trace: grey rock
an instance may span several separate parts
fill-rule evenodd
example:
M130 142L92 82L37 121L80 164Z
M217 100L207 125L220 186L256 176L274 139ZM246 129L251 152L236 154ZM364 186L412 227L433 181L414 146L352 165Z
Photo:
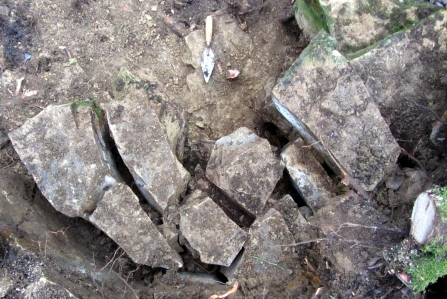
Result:
M66 289L58 284L55 283L48 280L44 277L41 277L39 280L32 283L25 289L24 294L24 299L37 299L60 298L78 298L75 296Z
M1 5L0 8L0 15L5 16L5 17L9 16L10 10L7 6Z
M242 262L235 277L241 283L241 287L249 287L261 292L265 287L273 292L281 292L274 294L269 294L275 298L287 298L287 293L286 288L280 288L276 291L269 285L285 286L296 277L287 274L287 267L294 265L296 266L291 270L295 273L300 273L301 270L298 262L294 261L293 253L294 247L280 246L296 243L284 220L278 211L274 209L269 209L267 213L257 218L250 228L249 232L250 236L249 240L244 247L245 249Z
M1 132L0 133L0 149L3 149L6 144L8 143L9 139L7 135Z
M229 266L241 249L247 238L246 232L239 228L233 221L229 219L221 209L211 198L207 198L191 203L184 207L180 213L180 230L188 242L191 247L199 253L201 262L218 265Z
M109 162L98 144L101 143L92 124L92 112L89 106L78 107L75 112L70 105L60 105L58 106L49 106L34 117L25 122L23 126L9 134L12 144L43 194L57 210L71 217L77 216L84 217L93 211L98 201L102 198L104 191L112 185L119 179L113 171L113 167Z
M267 140L261 138L247 128L243 127L238 129L230 135L223 137L216 141L206 169L206 177L218 187L232 200L246 211L254 216L262 210L266 203L278 180L281 178L284 167L271 151L271 147Z
M391 170L397 160L400 150L381 114L368 92L361 79L342 55L336 49L335 40L322 30L311 42L292 65L287 73L273 89L274 102L280 112L298 130L305 141L313 146L337 175L353 184L358 184L349 178L353 177L359 183L359 187L369 191L373 190L387 172Z
M402 140L402 147L410 152L415 148L419 146L418 141L427 137L427 130L433 126L434 118L430 119L429 115L437 115L442 116L445 110L445 88L441 87L447 76L444 64L445 60L441 54L447 52L447 12L442 10L426 19L413 28L393 35L378 44L365 54L351 61L352 65L362 78L369 93L379 108L386 121L393 124L393 134L396 139ZM419 148L423 151L430 150L429 148Z
M190 176L173 154L166 135L159 121L158 117L153 110L146 95L140 92L135 92L128 95L124 100L111 102L105 106L107 118L112 136L116 143L119 152L124 162L130 171L140 191L146 199L158 212L162 213L170 203L174 204L178 202L181 193L185 192Z
M128 186L121 184L117 184L105 193L103 200L99 202L96 209L89 219L94 224L103 231L119 245L129 256L136 263L157 267L170 268L174 262L177 267L181 267L183 263L180 257L168 244L152 222L148 215L142 209L137 198Z
M14 285L14 281L7 268L5 268L0 270L0 298L1 298L5 297L8 292L12 289Z
M281 158L290 176L295 187L310 208L315 211L322 207L335 192L335 186L322 166L314 157L309 147L305 147L304 143L300 138L284 148L281 154Z
M304 217L301 213L296 203L290 195L286 194L275 204L274 208L280 212L294 238L296 242L300 242L307 241L315 237L311 231L308 221Z
M374 2L370 1L366 2L359 0L320 0L317 2L310 0L296 0L294 6L295 16L299 26L303 31L304 34L310 38L316 36L319 30L323 29L335 36L339 44L339 49L343 52L351 52L365 48L384 38L402 27L406 27L410 26L436 10L436 7L422 3L412 6L412 2L400 3L405 1L382 0Z

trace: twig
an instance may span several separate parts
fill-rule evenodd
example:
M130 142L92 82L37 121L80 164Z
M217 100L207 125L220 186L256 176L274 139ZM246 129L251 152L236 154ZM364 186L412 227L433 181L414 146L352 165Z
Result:
M428 111L434 115L438 121L439 121L443 124L445 124L443 119L437 115L437 113L432 109L426 106L420 104L411 99L406 98L406 100L412 103L416 106L423 109Z
M311 299L315 299L320 297L322 293L323 287L321 287L317 289L315 293L311 298Z
M219 295L215 294L210 296L209 299L218 299L225 298L234 293L237 291L239 285L240 284L236 281L231 289L225 293L221 295Z
M265 262L269 264L277 267L283 270L285 269L283 268L277 264L266 260L256 256L252 256L252 258L260 260Z
M316 144L320 142L321 141L317 141L311 144L302 146L304 148L309 148Z
M352 239L344 239L330 238L326 237L324 238L319 238L301 242L288 244L282 245L273 245L276 247L282 247L297 246L312 243L318 243L323 241L342 242L352 243L365 244L364 246L367 244L371 244L373 243L377 244L378 242L354 240ZM381 244L385 244L387 243L383 243Z

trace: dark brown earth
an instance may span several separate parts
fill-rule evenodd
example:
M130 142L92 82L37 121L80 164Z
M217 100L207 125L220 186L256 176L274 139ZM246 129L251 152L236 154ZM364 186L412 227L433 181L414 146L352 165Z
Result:
M243 125L250 127L276 147L281 148L289 141L275 126L265 120L260 111L265 97L264 87L268 78L279 79L306 45L292 16L290 0L164 0L95 1L91 0L32 0L24 1L0 0L1 9L0 18L0 35L2 46L0 70L3 78L9 74L19 77L24 75L22 90L38 91L36 95L22 98L2 85L0 97L0 133L8 134L50 104L90 99L102 104L119 97L126 84L118 75L122 67L134 74L147 74L142 81L132 83L134 88L146 88L157 90L170 99L179 102L188 111L188 103L183 95L190 92L185 77L195 71L193 67L183 62L182 57L187 47L183 36L195 30L202 30L205 17L217 11L230 17L254 42L253 73L259 72L262 82L256 82L243 76L234 82L218 81L224 83L216 87L222 93L243 94L237 102L251 113L245 117L235 113L230 121L203 127L200 118L188 112L189 128L183 164L196 179L189 185L209 192L227 215L245 229L255 220L246 218L239 222L241 212L227 204L225 197L204 176L198 165L205 169L213 143L218 138ZM229 290L229 286L214 287L183 280L174 272L134 264L108 237L84 220L68 218L56 212L42 196L10 143L6 143L0 152L0 169L17 173L26 184L31 202L46 209L54 219L51 231L43 232L34 245L23 249L16 244L27 244L17 227L0 226L0 270L9 272L14 281L14 286L4 298L23 298L23 289L38 278L36 267L42 268L52 275L59 274L61 285L70 286L72 292L81 298L136 298L130 286L139 293L139 298L153 298L154 289L171 292L170 296L156 298L204 298L218 291ZM353 244L333 241L322 244L316 242L297 246L294 262L306 269L288 286L279 286L262 294L252 292L248 283L241 286L241 291L233 298L269 298L289 287L298 287L294 298L311 298L319 287L323 287L323 298L416 298L414 294L389 272L381 254L382 244L358 251L357 264L367 275L357 272L345 272L331 263L331 258L339 252L345 252ZM404 132L409 136L398 143L405 149L398 162L405 171L398 170L397 176L410 177L413 171L418 170L433 183L445 185L447 181L445 148L431 145L428 139L431 127L418 128L413 132ZM401 242L409 228L409 217L414 199L425 186L426 179L409 182L399 192L385 187L386 178L372 196L373 202L366 208L375 210L380 216L381 223L398 228L400 232L388 237L386 247ZM70 267L65 267L44 248L47 235L54 237L66 246L70 246L69 240L75 240L76 246L89 257L99 273L103 265L110 261L111 270L119 276L120 293L111 286L99 285L88 273L70 272ZM399 118L408 122L433 123L434 115L416 106L400 115L390 124L391 131L397 134L405 129ZM304 205L286 175L278 184L266 208L270 207L285 194L291 194L300 207ZM193 273L216 273L217 266L203 264L186 251L183 256L186 271ZM56 298L59 291L50 289L42 298ZM215 112L211 106L201 111L204 115ZM341 237L346 239L355 238L356 234L344 233ZM322 236L316 223L314 231L314 238ZM348 190L338 182L339 194ZM236 56L232 64L243 66ZM356 213L361 213L365 207L359 204ZM76 59L76 63L70 65L69 56ZM31 58L25 61L25 53L31 54ZM365 266L365 260L375 261ZM419 141L409 144L410 139Z

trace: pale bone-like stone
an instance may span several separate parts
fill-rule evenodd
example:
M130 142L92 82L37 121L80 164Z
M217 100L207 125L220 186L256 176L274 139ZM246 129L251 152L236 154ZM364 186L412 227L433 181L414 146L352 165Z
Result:
M225 215L221 208L208 197L202 200L188 204L180 213L180 230L188 242L191 247L199 253L201 261L205 263L228 266L232 263L237 254L238 254L247 238L247 234Z
M128 186L121 184L117 184L105 193L103 200L99 202L96 209L89 219L95 225L103 231L119 245L129 256L136 263L157 267L170 268L174 262L180 268L183 264L181 258L167 243L161 234L141 207L138 199Z
M162 213L170 203L177 203L180 196L186 189L190 176L171 151L165 132L162 128L157 115L153 111L146 95L141 92L132 92L124 100L111 102L104 107L112 136L116 143L118 151L133 177L138 188L146 199L158 212Z
M237 130L228 136L223 137L217 140L214 147L206 169L206 176L232 200L242 207L247 212L254 216L261 211L279 179L281 178L284 167L271 151L270 145L266 139L261 138L247 128L243 127Z
M322 30L312 41L273 90L274 101L277 108L290 123L299 131L306 143L312 143L312 147L322 156L335 173L350 184L360 184L357 189L363 188L367 191L373 190L387 172L392 169L400 153L400 149L363 83L346 59L335 48L335 40Z

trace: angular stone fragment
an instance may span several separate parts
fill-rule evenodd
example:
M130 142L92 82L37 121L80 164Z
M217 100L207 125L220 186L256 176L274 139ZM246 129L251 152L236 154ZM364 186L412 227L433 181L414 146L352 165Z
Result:
M44 277L41 277L40 279L28 285L24 292L24 299L36 299L59 298L70 298L74 299L78 298L65 288L60 285L55 283L48 280Z
M103 200L99 202L96 209L89 219L94 224L103 231L119 245L129 256L136 263L157 267L169 268L175 262L179 268L183 264L179 255L172 249L169 246L161 234L154 225L149 217L142 209L137 198L128 186L121 184L117 184L105 193Z
M306 241L312 238L311 235L313 235L310 229L308 221L304 218L299 209L297 204L289 194L285 194L275 205L274 208L279 212L280 212L294 238L296 242L301 242Z
M273 90L274 101L277 108L290 123L298 130L307 143L312 140L312 145L325 160L328 165L342 178L353 177L359 182L361 187L368 191L372 191L397 160L400 150L390 131L360 78L341 54L335 48L335 41L332 37L321 31L312 41Z
M112 174L113 166L107 160L99 145L99 141L92 123L92 113L91 108L86 106L75 108L70 105L60 105L58 106L49 106L33 118L26 121L23 126L9 134L12 144L30 173L31 173L43 194L57 210L71 217L77 216L84 217L94 209L98 200L102 198L104 191L116 182L117 174Z
M300 268L298 260L294 260L294 247L280 246L296 243L280 213L274 209L270 209L267 213L257 218L250 228L249 232L250 236L249 240L246 244L242 262L236 275L236 278L243 287L250 287L250 289L261 291L266 288L273 293L268 294L273 298L288 298L286 285L300 275Z
M230 135L223 137L216 141L206 169L206 176L230 198L243 208L246 211L254 216L262 210L269 196L273 190L277 182L282 177L283 167L271 150L270 145L267 140L261 138L243 126Z
M205 263L227 266L229 266L241 249L248 235L228 218L218 205L214 203L212 199L208 197L204 199L189 204L183 208L180 214L180 230L188 242L191 247L199 253L201 261Z
M379 108L382 115L388 123L392 123L393 136L397 139L402 140L401 146L410 153L417 147L418 151L427 152L430 148L421 148L420 140L426 139L436 118L420 117L424 115L438 115L438 119L442 116L445 110L445 90L446 78L445 54L447 50L447 11L443 10L425 19L413 28L393 35L379 43L373 48L359 57L351 61L352 65L362 78L368 91ZM447 139L441 138L433 141L443 146L447 145ZM428 156L437 154L426 153Z
M409 2L388 0L368 1L358 0L297 0L294 4L295 17L296 17L299 27L303 30L305 35L312 38L317 34L320 29L323 29L335 36L340 45L339 49L343 52L350 52L362 49L395 32L412 26L426 16L438 9L438 7L428 3L417 3L417 6L411 6L413 2Z
M282 151L281 156L282 161L283 161L295 187L310 208L315 211L322 207L332 195L335 191L335 186L322 166L314 157L309 147L305 147L304 143L300 138L294 142L290 144Z
M178 202L181 193L185 191L190 176L173 154L164 131L161 126L158 117L153 111L146 95L139 92L129 94L123 101L113 101L105 106L108 123L119 152L124 162L130 171L139 189L150 204L162 214L169 203Z

